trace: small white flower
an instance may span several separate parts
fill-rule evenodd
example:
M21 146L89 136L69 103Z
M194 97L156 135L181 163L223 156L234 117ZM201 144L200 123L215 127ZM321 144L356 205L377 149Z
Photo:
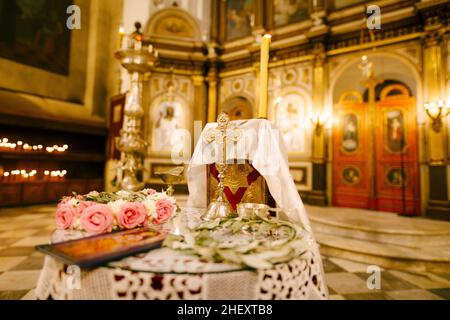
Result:
M100 194L99 193L98 191L92 191L90 192L89 192L87 196L96 197Z
M82 230L81 221L80 223L80 218L75 218L73 224L73 229L78 230Z
M120 199L121 200L112 201L114 202L109 202L108 205L109 206L111 210L114 214L116 217L120 212L123 204L128 203L124 200Z
M148 213L149 216L153 219L157 217L156 210L156 201L152 199L147 198L147 199L142 202L147 209Z
M130 194L130 192L123 190L119 191L116 194L120 197L125 198L129 196Z
M67 203L68 205L74 207L78 205L79 203L79 201L77 199L73 198L71 198Z

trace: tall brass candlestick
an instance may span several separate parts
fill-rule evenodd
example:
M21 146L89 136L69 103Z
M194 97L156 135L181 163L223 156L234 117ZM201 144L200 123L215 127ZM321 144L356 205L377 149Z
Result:
M269 53L271 39L271 35L266 34L262 37L261 44L261 49L260 72L260 99L259 111L258 118L268 118L268 75Z

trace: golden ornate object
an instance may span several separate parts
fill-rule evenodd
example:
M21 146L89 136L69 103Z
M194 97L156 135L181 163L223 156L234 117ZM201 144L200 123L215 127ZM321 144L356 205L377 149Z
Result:
M267 205L258 203L240 203L242 204L238 204L237 209L238 214L241 218L250 220L254 220L258 218L264 218L264 219L269 217L269 212L271 208Z
M225 113L221 113L218 117L217 121L218 125L217 129L212 129L205 133L205 142L209 144L214 142L217 143L219 148L221 147L221 153L217 157L219 161L216 164L218 175L217 196L216 200L210 203L206 212L202 217L202 219L207 221L211 220L229 218L237 216L225 199L224 190L225 185L224 184L225 173L227 169L227 140L231 139L235 143L238 141L241 135L239 129L233 128L229 128L229 116Z
M234 211L238 203L253 203L268 204L269 200L268 188L265 180L253 166L246 160L245 163L229 164L224 175L224 181L225 201L229 202ZM214 201L218 188L218 175L214 165L209 165L207 175L208 194L207 198L209 202Z
M166 192L168 196L173 196L175 190L173 186L182 180L184 171L184 167L177 167L167 171L161 172L155 172L155 175L161 178L161 179L167 186Z
M152 45L145 41L139 31L141 25L136 22L136 30L129 38L127 47L116 52L115 56L130 75L131 83L124 110L124 117L123 126L119 136L116 141L117 148L121 151L121 159L118 168L118 174L120 187L124 190L135 191L144 188L144 181L142 180L144 167L143 160L146 154L147 144L143 137L143 128L142 126L144 114L142 103L144 75L152 70L158 58L157 53L153 51Z

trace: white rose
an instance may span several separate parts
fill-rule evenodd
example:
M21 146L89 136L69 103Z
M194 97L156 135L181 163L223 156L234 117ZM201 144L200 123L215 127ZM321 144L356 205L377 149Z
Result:
M121 210L122 205L126 203L126 202L127 201L119 199L121 200L112 201L114 202L109 202L108 205L115 216L119 215L119 214Z
M71 198L67 203L68 205L74 207L78 205L79 203L79 201L77 199L73 198Z
M147 209L148 213L149 216L153 219L157 217L156 210L156 201L152 199L147 198L147 199L142 202Z

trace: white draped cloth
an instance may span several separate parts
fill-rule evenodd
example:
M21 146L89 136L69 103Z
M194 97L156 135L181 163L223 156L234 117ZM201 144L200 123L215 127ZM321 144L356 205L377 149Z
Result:
M231 121L228 127L227 134L226 155L227 163L234 163L236 159L243 160L249 160L252 165L266 180L269 190L277 205L285 214L290 221L301 224L309 234L313 244L313 251L318 260L321 271L321 277L320 281L324 281L322 264L318 245L314 238L308 217L302 201L289 170L287 151L281 133L274 124L264 119L252 119L248 120ZM208 123L204 129L198 141L192 158L190 162L187 174L189 192L188 207L195 208L207 208L207 165L223 162L222 146L217 143L218 135L213 143L208 138L213 130L217 128L218 123ZM234 135L239 137L238 141L233 140ZM311 290L316 290L315 286L311 286Z
M262 119L254 119L250 120L230 121L230 126L239 129L240 137L236 144L232 141L227 142L227 162L232 163L237 158L241 160L249 160L255 169L265 178L270 192L280 209L284 211L291 221L301 223L306 230L310 232L310 223L303 204L289 170L287 152L280 132L270 121ZM188 169L188 182L189 194L188 207L203 208L207 206L207 179L206 166L220 161L220 157L222 157L221 148L217 143L207 143L206 137L209 130L217 128L217 123L208 123L205 128L197 144ZM228 129L229 136L232 136L232 129Z

